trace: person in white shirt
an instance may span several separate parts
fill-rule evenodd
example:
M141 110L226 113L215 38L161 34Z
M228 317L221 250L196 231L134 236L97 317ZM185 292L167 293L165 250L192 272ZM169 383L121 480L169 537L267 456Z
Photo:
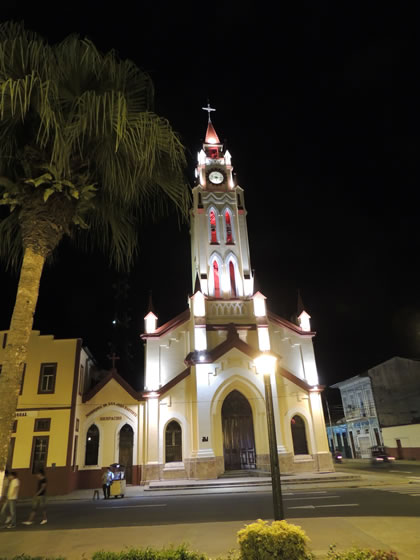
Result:
M19 492L20 482L15 471L12 471L8 476L9 482L5 507L2 508L1 513L2 517L6 514L6 510L9 509L8 523L5 528L12 528L16 527L16 504Z

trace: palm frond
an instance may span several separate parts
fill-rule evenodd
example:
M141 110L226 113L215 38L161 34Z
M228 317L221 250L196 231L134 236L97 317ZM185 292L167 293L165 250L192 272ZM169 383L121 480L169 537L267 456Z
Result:
M0 220L0 259L4 261L6 265L6 268L17 271L20 266L22 258L22 243L20 226L18 220L18 216L16 212L12 212L12 213Z

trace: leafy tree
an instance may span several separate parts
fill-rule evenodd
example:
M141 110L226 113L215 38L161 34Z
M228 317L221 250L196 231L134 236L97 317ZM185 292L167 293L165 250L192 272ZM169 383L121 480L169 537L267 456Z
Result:
M184 149L168 122L153 112L153 86L149 77L131 62L119 59L114 51L102 55L89 40L73 35L56 45L50 45L37 34L26 30L22 24L9 22L0 25L0 203L6 207L6 217L0 221L0 254L9 265L21 270L0 379L0 470L4 470L26 354L44 265L64 237L69 237L84 248L101 248L116 267L126 267L135 255L137 243L136 223L146 216L156 216L174 204L182 216L187 214L189 191L183 177Z

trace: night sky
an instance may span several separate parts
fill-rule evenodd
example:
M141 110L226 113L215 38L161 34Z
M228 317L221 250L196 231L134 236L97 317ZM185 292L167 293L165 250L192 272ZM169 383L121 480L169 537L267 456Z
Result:
M108 12L101 2L95 14L61 3L55 14L36 3L24 13L2 8L2 18L20 20L55 43L74 31L91 39L102 52L115 48L122 58L130 58L151 75L156 87L156 112L168 118L186 146L189 161L187 180L193 185L195 160L205 133L207 114L200 109L210 100L216 132L231 152L238 183L245 190L252 263L260 289L267 297L270 310L288 319L295 313L298 287L317 334L314 343L321 383L328 385L359 373L395 355L420 358L419 221L418 188L419 118L420 96L416 14L400 4L323 2L281 3L279 15L266 3L251 2L202 4L165 2L120 4ZM130 274L120 274L108 269L106 257L79 254L64 242L43 275L34 328L57 337L81 337L104 369L111 365L106 356L112 348L122 357L117 368L137 389L142 383L143 356L140 338L150 288L160 325L186 308L191 286L189 235L187 225L178 226L175 215L158 224L145 224L141 231L141 252ZM0 268L0 330L8 327L14 301L16 278Z

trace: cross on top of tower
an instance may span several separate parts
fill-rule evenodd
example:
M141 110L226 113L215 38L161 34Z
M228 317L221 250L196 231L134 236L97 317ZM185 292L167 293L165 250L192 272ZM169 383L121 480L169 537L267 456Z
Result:
M208 122L211 122L211 113L212 111L216 111L216 109L211 107L209 102L207 105L207 107L202 107L203 110L208 112Z

